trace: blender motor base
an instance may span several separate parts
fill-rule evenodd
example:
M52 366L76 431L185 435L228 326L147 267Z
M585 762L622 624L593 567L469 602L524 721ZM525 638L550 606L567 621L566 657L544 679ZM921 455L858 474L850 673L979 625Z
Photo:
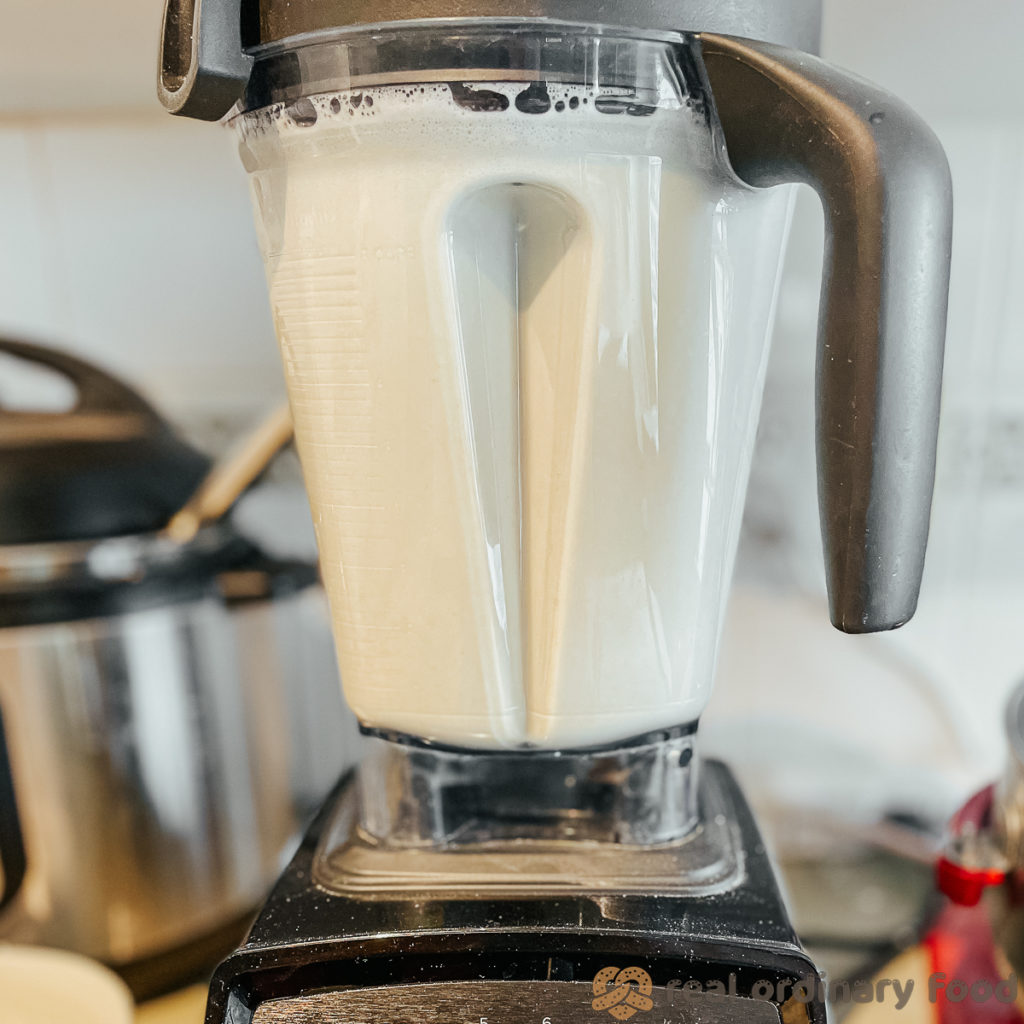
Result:
M700 802L703 810L710 800L732 827L741 868L730 887L700 895L679 886L665 891L622 892L609 888L554 892L385 892L372 897L322 884L332 851L325 841L355 782L347 777L329 800L269 898L243 947L222 963L211 984L206 1024L450 1024L487 1019L490 1024L533 1024L630 1019L687 1024L735 1021L825 1024L816 971L792 931L763 843L741 793L724 765L710 760L701 767Z

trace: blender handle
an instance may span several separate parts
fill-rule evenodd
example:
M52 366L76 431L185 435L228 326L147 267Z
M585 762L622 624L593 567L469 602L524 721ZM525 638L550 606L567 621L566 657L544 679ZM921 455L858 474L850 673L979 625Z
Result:
M709 90L733 170L744 182L757 188L798 181L814 187L825 209L826 237L819 319L816 382L816 425L819 501L832 623L849 634L885 630L903 625L915 611L922 576L934 480L950 262L952 209L950 173L942 146L924 122L902 102L869 83L805 53L755 41L701 33L699 39Z
M2 710L0 712L0 870L2 874L2 885L0 889L0 913L10 904L21 887L26 873L26 857L4 729Z
M219 121L242 96L250 73L252 61L244 52L242 41L242 17L240 0L166 0L160 45L160 60L157 91L160 101L168 111L174 114L210 121Z

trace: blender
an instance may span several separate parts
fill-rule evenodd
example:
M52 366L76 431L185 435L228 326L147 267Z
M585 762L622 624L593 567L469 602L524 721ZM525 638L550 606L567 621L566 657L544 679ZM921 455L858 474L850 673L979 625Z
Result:
M241 948L220 967L212 983L207 1021L531 1021L630 1019L824 1021L823 985L793 932L753 819L725 766L696 756L696 726L709 694L742 511L794 182L814 186L828 224L818 343L817 426L821 518L832 622L850 634L896 628L913 615L923 567L934 470L951 232L949 168L933 133L895 97L814 57L820 15L817 3L431 0L168 0L162 46L159 95L171 112L230 124L247 170L346 695L368 737L364 759L329 800Z

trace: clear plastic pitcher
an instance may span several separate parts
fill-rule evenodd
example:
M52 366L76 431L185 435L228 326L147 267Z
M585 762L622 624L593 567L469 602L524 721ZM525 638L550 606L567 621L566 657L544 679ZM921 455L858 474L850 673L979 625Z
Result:
M791 196L789 185L754 190L731 170L694 39L555 25L464 23L458 27L411 25L308 36L260 54L235 123L250 184L347 698L365 727L459 747L592 747L695 722L707 702L741 518Z

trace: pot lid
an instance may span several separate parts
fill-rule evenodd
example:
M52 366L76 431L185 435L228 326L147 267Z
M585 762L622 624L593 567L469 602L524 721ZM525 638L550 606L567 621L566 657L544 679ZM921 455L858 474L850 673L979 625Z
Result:
M8 408L3 403L3 374L0 370L0 545L17 545L82 540L159 531L194 492L208 469L208 459L183 441L136 391L97 367L54 349L0 338L0 353L54 371L70 382L77 396L71 409L58 412Z

